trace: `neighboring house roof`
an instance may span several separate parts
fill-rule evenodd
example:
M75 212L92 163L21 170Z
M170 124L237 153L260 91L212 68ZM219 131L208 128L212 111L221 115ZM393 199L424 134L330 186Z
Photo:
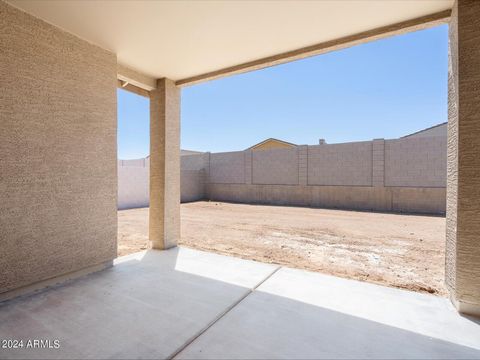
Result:
M274 143L279 145L282 147L294 147L298 145L292 143L277 139L273 138L269 138L267 139L262 141L248 148L247 150L253 150L251 149L261 148L265 146L266 144L270 143Z
M181 156L188 155L200 154L204 152L199 151L195 151L191 150L181 149ZM145 157L148 158L151 156L149 155L147 156Z
M204 152L190 150L182 149L181 150L181 155L187 155L200 154Z
M428 134L425 134L430 132L432 133L435 131L441 130L437 128L445 127L445 130L446 132L447 122L444 122L439 124L423 129L418 131L404 136L400 138L405 138L409 137L426 135ZM438 134L441 135L443 134Z

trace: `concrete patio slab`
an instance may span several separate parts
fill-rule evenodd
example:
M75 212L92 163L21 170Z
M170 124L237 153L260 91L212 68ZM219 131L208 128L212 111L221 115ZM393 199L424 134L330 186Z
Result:
M24 347L19 349L0 349L0 358L166 358L171 357L229 309L278 268L271 265L182 248L165 251L153 250L135 254L118 259L112 268L43 291L29 296L25 296L0 304L0 339L24 339ZM60 349L26 349L27 340L60 340Z
M433 359L456 358L480 358L480 321L460 316L447 299L304 271L283 268L278 271L178 355L178 359L205 358L237 358L281 358L286 359L297 358L424 358Z

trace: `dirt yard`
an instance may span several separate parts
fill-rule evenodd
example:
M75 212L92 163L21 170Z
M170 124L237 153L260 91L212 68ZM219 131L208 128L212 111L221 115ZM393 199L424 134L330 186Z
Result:
M182 238L180 245L203 250L318 272L444 296L446 292L444 284L445 218L441 217L405 215L290 207L251 205L214 202L196 202L181 205L182 227ZM148 208L118 211L119 239L118 254L124 255L146 249L148 236Z

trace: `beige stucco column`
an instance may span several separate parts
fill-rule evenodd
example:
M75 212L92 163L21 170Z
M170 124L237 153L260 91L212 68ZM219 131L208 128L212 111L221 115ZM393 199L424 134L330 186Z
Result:
M454 303L461 312L480 315L480 1L470 0L457 0L452 12L449 34L449 99L447 201L446 282Z
M180 236L180 89L175 86L174 82L168 79L158 79L157 88L150 92L150 201L149 224L149 238L153 249L166 249L176 246Z

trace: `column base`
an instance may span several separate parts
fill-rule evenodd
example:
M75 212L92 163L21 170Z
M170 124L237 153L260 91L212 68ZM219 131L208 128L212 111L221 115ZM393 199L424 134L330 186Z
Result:
M451 296L450 299L452 303L455 307L459 313L480 318L480 304L476 304L468 303L463 301L457 300Z
M167 250L173 248L174 248L178 245L175 244L171 245L165 245L165 243L163 242L150 241L149 243L149 247L150 249L159 250Z

